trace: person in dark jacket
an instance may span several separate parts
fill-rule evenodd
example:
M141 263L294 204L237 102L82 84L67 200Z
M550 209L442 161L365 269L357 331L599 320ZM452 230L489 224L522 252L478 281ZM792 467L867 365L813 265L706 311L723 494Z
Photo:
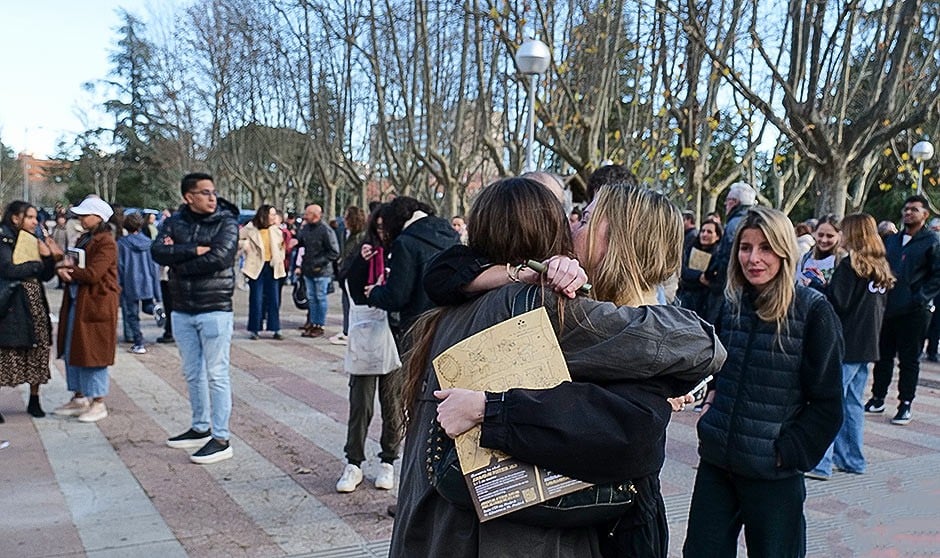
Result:
M678 296L681 306L694 311L702 316L706 316L709 289L701 283L700 278L705 271L699 268L690 267L690 257L694 249L709 255L713 254L723 236L723 227L718 223L708 219L702 225L697 235L687 247L683 254L682 264Z
M51 343L51 323L49 317L49 307L42 283L54 277L55 258L62 256L62 250L50 235L41 240L33 235L38 225L37 209L26 201L13 201L6 206L0 226L0 280L19 282L5 308L0 308L0 385L13 387L27 382L31 388L27 411L31 416L39 418L46 416L39 399L39 387L50 380L49 354ZM19 242L35 244L36 248L20 246L22 252L35 252L35 258L23 259L14 256ZM0 413L0 424L5 421Z
M233 323L232 298L235 286L234 262L238 243L238 208L219 197L211 175L191 172L181 180L181 194L185 203L179 210L165 221L151 249L154 260L159 264L169 266L169 284L174 302L172 314L174 336L180 351L183 373L186 378L192 411L191 428L182 434L169 438L166 445L176 448L198 449L190 458L193 463L208 464L231 458L229 423L232 403L229 363Z
M929 216L928 201L923 196L915 195L906 199L902 211L904 230L885 239L887 260L897 280L895 287L888 294L884 320L879 343L880 358L873 368L872 396L864 407L867 413L884 413L888 387L892 380L895 355L898 361L898 386L899 404L892 424L905 425L912 420L912 406L919 375L919 360L927 328L933 308L932 301L940 292L940 238L925 225Z
M878 341L885 309L887 291L893 287L895 281L885 257L885 248L878 234L876 221L868 214L851 214L842 220L842 247L848 253L837 266L823 290L840 319L845 347L845 353L842 365L844 421L835 440L821 461L805 476L822 480L828 479L832 473L833 464L844 472L863 474L866 466L863 450L864 415L862 398L868 380L868 364L879 359ZM817 281L811 285L815 288L822 283Z
M749 556L788 557L805 556L804 473L819 462L842 423L841 364L844 355L841 328L833 308L821 293L807 287L795 286L793 279L798 251L791 221L778 210L754 206L743 217L732 246L726 293L728 307L723 312L718 334L729 355L703 405L698 427L700 461L693 490L684 555L697 558L735 556L739 534L743 525Z
M727 279L726 274L729 263L735 256L731 250L736 231L748 209L757 203L756 192L749 184L742 182L736 182L730 186L725 201L726 223L724 227L724 233L709 262L707 269L700 276L699 281L708 288L707 309L703 315L704 319L717 324L724 301L724 293Z
M429 206L413 198L402 196L396 198L381 208L379 216L382 232L390 249L388 260L388 273L384 284L367 286L365 292L369 305L399 314L399 323L391 326L402 353L402 335L408 330L420 314L432 308L433 304L424 290L423 279L429 263L440 251L459 243L459 238L447 221L435 215ZM368 261L372 256L372 247L367 244L362 249L362 257Z
M144 312L153 313L154 301L162 301L159 285L159 269L154 262L150 253L152 241L143 229L144 223L142 217L136 213L125 217L123 224L127 234L118 240L118 279L121 290L121 306L124 320L132 333L132 345L128 351L135 354L145 354L146 350L140 326L139 313L143 304Z
M297 247L304 249L300 268L295 270L295 274L302 276L307 288L308 302L308 317L302 337L323 337L327 310L327 300L328 290L332 280L332 262L339 257L339 246L334 231L322 221L322 209L319 205L311 204L306 207L304 215L304 224L297 236Z

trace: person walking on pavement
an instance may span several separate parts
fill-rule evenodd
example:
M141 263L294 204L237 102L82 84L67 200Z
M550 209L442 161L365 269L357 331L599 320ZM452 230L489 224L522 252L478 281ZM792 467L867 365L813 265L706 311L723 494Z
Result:
M699 281L709 289L706 312L703 316L706 320L712 323L717 323L724 299L728 265L734 256L731 250L736 231L748 209L757 203L756 192L750 185L744 182L736 182L730 186L724 203L727 223L724 227L724 233L715 250L704 273L700 275Z
M298 247L303 249L303 253L301 267L294 272L302 276L306 285L309 304L307 322L304 326L302 336L312 338L324 336L324 327L328 308L327 303L328 288L332 280L332 269L331 262L339 257L339 248L335 233L329 226L322 222L322 207L315 204L306 206L303 218L305 223L297 235Z
M57 274L67 286L64 292L60 311L57 338L57 353L65 362L68 389L74 393L72 399L54 411L56 415L77 416L80 422L96 422L109 416L103 399L109 392L109 366L114 364L117 341L117 327L120 292L117 275L118 258L115 237L108 222L114 211L108 203L96 196L89 196L70 211L78 216L85 233L76 241L75 248L80 251L67 264L57 268Z
M49 308L43 283L55 276L55 261L64 255L61 248L50 235L41 240L33 234L38 226L37 209L26 201L13 201L6 206L0 226L0 280L19 282L4 307L0 307L0 386L17 386L23 383L29 383L30 393L27 411L33 417L40 418L45 416L39 397L40 384L48 383L50 377L49 354L51 343L51 327ZM23 252L31 254L27 259L21 256ZM5 421L0 413L0 424Z
M184 203L177 212L167 219L151 248L154 260L159 264L169 266L169 286L175 303L171 316L175 338L180 351L182 370L187 383L192 413L191 429L167 440L167 445L174 448L198 449L189 459L198 465L215 463L232 457L229 426L232 403L230 372L230 354L233 323L232 301L235 285L234 261L238 242L237 207L219 197L211 174L190 173L181 180L181 193Z
M919 374L919 359L931 314L934 310L932 302L940 292L940 238L925 225L930 214L928 200L919 194L906 199L902 210L903 230L885 239L887 260L897 280L895 287L888 293L884 321L879 340L880 359L874 364L873 375L872 396L864 406L867 413L883 413L888 388L892 380L895 355L898 360L898 390L900 402L891 423L906 426L912 419L912 406Z

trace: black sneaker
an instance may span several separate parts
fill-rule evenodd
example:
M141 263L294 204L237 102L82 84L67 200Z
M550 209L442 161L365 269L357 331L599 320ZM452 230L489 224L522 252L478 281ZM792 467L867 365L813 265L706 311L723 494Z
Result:
M885 409L885 403L884 399L871 397L864 407L864 411L867 413L883 413Z
M898 410L895 416L891 421L892 424L901 425L906 425L911 422L912 419L911 402L907 401L903 401L898 405Z
M229 459L233 456L232 449L228 441L223 441L212 438L199 450L190 456L190 460L194 463L201 464L210 464Z
M175 340L173 336L169 336L165 334L164 335L157 338L155 342L162 344L171 344L175 343Z
M201 447L211 440L211 431L203 432L198 432L191 428L187 431L177 436L167 439L166 443L170 448L185 449L192 449Z

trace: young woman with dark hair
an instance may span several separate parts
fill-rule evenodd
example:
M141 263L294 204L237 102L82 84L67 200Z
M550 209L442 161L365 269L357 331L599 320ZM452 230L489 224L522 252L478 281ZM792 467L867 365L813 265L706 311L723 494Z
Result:
M50 280L54 275L55 260L62 257L62 250L49 235L42 241L34 236L38 224L36 208L25 201L12 201L5 209L0 227L0 278L6 281L19 281L19 286L15 288L6 308L0 308L0 385L13 387L27 382L31 388L27 412L37 418L45 416L39 397L39 386L48 382L50 378L49 363L49 352L51 344L51 323L49 317L49 308L42 282ZM15 255L18 247L37 254L38 258L20 262ZM18 244L35 243L35 250ZM0 413L0 423L5 421Z
M267 319L267 330L273 332L273 339L281 341L279 312L280 306L280 295L279 280L286 277L285 262L285 244L283 234L276 223L277 211L272 205L261 205L252 220L239 231L239 248L246 256L242 272L248 278L249 290L249 313L247 326L251 339L258 339L264 315Z

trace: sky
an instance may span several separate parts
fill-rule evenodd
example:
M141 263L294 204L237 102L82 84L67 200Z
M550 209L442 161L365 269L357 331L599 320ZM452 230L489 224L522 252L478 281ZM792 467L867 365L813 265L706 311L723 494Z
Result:
M92 102L92 96L82 88L84 83L106 78L110 68L109 55L115 44L120 20L116 11L120 6L147 21L148 10L152 4L173 4L172 0L0 0L0 141L9 146L17 153L25 151L42 158L54 155L59 138L72 136L94 126L107 125L108 119Z

